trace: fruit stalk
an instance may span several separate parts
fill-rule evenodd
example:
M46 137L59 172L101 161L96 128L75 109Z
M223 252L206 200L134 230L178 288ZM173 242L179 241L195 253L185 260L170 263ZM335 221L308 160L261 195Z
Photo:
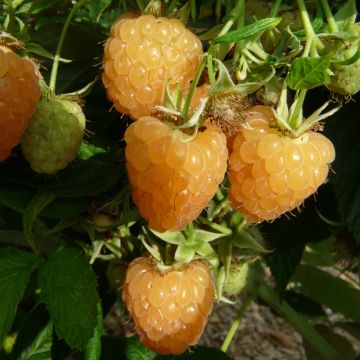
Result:
M59 40L54 58L52 69L50 77L49 86L53 93L55 93L56 86L56 82L60 57L64 41L70 24L74 16L75 16L77 12L88 0L80 0L79 2L74 5L66 20Z
M306 36L306 43L304 51L302 56L305 57L309 56L310 51L312 56L316 56L318 55L317 50L321 50L325 47L324 46L315 33L310 20L305 4L303 0L297 0L298 6L300 11L301 17L303 23Z
M255 297L255 295L250 293L248 294L247 294L235 319L230 329L229 330L227 335L220 349L225 353L228 349L237 330L246 311L251 303Z
M338 31L338 27L336 23L334 18L327 0L321 0L321 3L327 20L329 27L330 32L334 32L333 33Z
M275 291L268 286L263 280L260 280L257 287L253 289L255 295L259 297L267 303L282 316L288 320L289 322L302 336L324 359L331 360L341 360L342 358L334 348L328 343L324 339L314 328L308 321L299 314L284 300L281 301Z

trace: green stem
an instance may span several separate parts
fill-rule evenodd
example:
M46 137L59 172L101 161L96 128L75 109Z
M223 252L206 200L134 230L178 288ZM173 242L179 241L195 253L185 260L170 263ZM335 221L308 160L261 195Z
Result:
M172 0L170 4L167 9L167 14L171 14L173 12L177 5L178 1L179 0Z
M54 59L51 73L50 78L49 86L52 92L55 93L56 86L56 82L58 70L60 58L61 53L64 41L70 24L77 11L89 0L81 0L77 3L76 3L68 16L65 22L57 47Z
M305 0L297 0L298 5L303 23L306 36L306 43L305 48L303 53L303 57L307 57L309 55L310 51L313 47L315 45L317 49L323 49L324 47L320 40L315 33L310 20L304 1ZM313 54L315 51L314 49Z
M187 119L192 97L206 64L206 60L207 56L204 56L203 60L197 70L193 80L190 87L189 92L185 100L184 107L183 106L182 116ZM227 33L231 28L240 14L242 13L242 8L240 7L244 5L244 0L237 0L236 5L230 13L229 19L222 29L218 35L219 37ZM219 45L215 45L211 44L209 48L208 53L212 56L216 53L219 48Z
M15 16L14 9L12 4L12 0L8 0L7 3L8 10L9 20L7 31L11 34L14 35L15 27L15 21L14 23Z
M213 67L212 55L210 54L208 54L207 57L207 65L209 80L211 85L215 83L216 81L216 80Z
M253 294L249 293L250 294L247 294L237 315L231 327L228 332L226 337L221 347L221 351L226 352L228 349L237 330L245 313L252 301L255 297Z
M334 18L327 0L321 0L321 3L328 23L330 32L335 33L333 32L338 32L338 27Z
M193 80L190 87L189 92L185 100L184 107L183 106L182 116L186 119L187 119L191 102L194 92L200 79L202 73L205 67L206 60L206 56L205 55L201 63L196 72Z
M198 219L204 224L207 225L213 229L227 236L232 234L232 232L229 228L222 226L207 219L200 215Z
M275 17L277 14L282 2L282 0L276 0L272 6L270 17Z
M215 13L216 15L216 24L219 24L221 21L221 14L222 4L222 0L217 0L216 3Z
M289 322L302 336L324 359L331 360L341 360L342 358L334 348L328 343L324 339L314 328L308 321L308 320L299 314L285 301L280 301L277 293L262 280L260 280L258 287L254 289L256 295L261 298L283 317L287 319Z

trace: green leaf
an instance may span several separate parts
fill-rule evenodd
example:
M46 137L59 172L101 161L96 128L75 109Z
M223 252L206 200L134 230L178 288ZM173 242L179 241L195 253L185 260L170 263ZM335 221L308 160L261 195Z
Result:
M37 344L40 337L40 333L49 325L49 315L44 304L39 303L33 307L33 309L21 320L21 325L17 333L16 340L12 353L13 359L19 359L21 355L27 353L28 349L33 349L36 342ZM46 341L43 343L45 347ZM52 341L52 335L51 338Z
M355 22L357 14L356 5L356 4L355 0L349 0L335 15L334 17L337 24L340 30L345 31L350 30L353 25Z
M285 249L277 249L267 257L266 261L275 277L276 281L276 289L280 294L285 290L288 283L291 277L294 273L297 267L300 263L305 245L303 243L298 246Z
M108 8L112 1L110 0L99 0L95 1L92 1L87 3L85 7L85 8L89 13L89 18L95 22L98 22L100 18L104 11Z
M303 250L307 242L315 243L325 238L328 238L329 234L326 224L321 221L316 212L313 199L308 199L305 203L304 210L294 218L290 218L283 217L270 224L264 224L261 230L266 235L267 243L267 247L271 252L265 256L265 260L270 267L272 275L275 278L277 290L281 293L285 288L300 262Z
M284 301L288 302L297 312L303 315L314 318L314 317L318 318L322 318L326 319L326 314L323 308L320 304L309 297L303 294L291 290L285 292L283 297Z
M255 39L261 35L266 31L272 29L280 23L282 19L280 18L265 18L267 19L262 19L250 24L240 28L238 30L232 31L222 36L215 38L213 42L214 44L225 43L237 42L243 40L249 39L250 38Z
M37 336L34 341L29 347L24 350L18 358L18 360L51 360L51 351L52 341L53 327L50 321L42 330Z
M54 60L54 55L45 49L40 45L35 43L34 43L31 42L26 45L26 50L31 53L50 59ZM72 61L70 60L60 58L59 61L61 62L68 63Z
M340 354L343 360L351 360L355 359L356 355L357 355L352 345L349 340L342 336L337 333L333 332L333 330L325 325L319 324L320 325L315 325L315 329L319 332L328 343L332 345L335 350ZM304 345L306 353L307 359L316 360L323 360L325 359L316 352L308 345L306 341L304 341Z
M100 301L97 305L97 324L94 330L94 334L92 338L91 338L86 346L84 354L84 360L99 360L101 356L101 340L103 329L103 317L101 304Z
M34 238L32 228L34 222L41 211L57 197L54 194L46 192L40 190L40 191L35 194L26 208L23 215L23 221L24 233L30 244L34 244Z
M38 14L46 10L53 8L59 4L62 3L62 0L34 0L30 9L30 14L34 14L32 15Z
M11 326L15 315L18 303L21 299L32 272L36 268L40 262L40 258L26 252L10 248L0 250L0 320L0 344L2 344L4 338Z
M97 323L97 305L99 301L98 295L96 289L96 278L86 258L81 251L71 248L63 248L62 250L51 256L46 263L43 263L39 270L38 283L40 290L40 297L47 307L59 338L65 340L69 346L78 349L84 349L91 338L94 334L94 330Z
M106 336L107 337L103 337L102 345L103 349L101 359L104 360L118 360L122 359L131 360L153 360L156 358L156 354L147 348L139 341L138 337L123 338Z
M318 58L299 58L295 59L288 74L286 79L288 86L292 89L298 90L303 89L310 89L327 84L329 81L329 75L327 71L330 65L330 57L320 57Z
M360 123L356 114L360 114L360 93L354 97L355 101L347 103L341 110L334 115L327 125L328 134L333 142L336 150L336 158L332 166L336 176L333 177L333 181L337 200L338 200L338 208L341 214L342 221L347 224L360 244L360 159L359 155L360 151L360 143L357 135L360 131Z
M327 239L322 241L315 244L311 244L303 255L302 261L307 265L320 266L333 266L335 262L332 256L333 249L336 238L332 236Z
M347 317L356 321L360 321L360 291L355 288L345 281L317 268L310 266L302 265L297 270L292 280L297 283L299 291L310 297L316 301L332 309L333 311L342 313Z

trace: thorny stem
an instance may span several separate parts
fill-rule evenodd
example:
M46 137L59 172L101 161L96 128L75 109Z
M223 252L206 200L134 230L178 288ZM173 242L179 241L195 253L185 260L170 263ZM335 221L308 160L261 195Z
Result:
M315 350L325 359L330 360L341 360L342 358L334 348L328 343L324 339L314 328L308 321L308 320L298 313L284 300L280 301L278 294L262 280L259 279L258 286L253 291L255 294L267 303L278 313L289 321L293 326L312 347Z
M306 57L311 53L312 56L317 56L317 49L321 50L325 47L324 46L315 33L313 28L307 11L305 5L304 0L297 0L298 5L303 23L306 36L306 43L304 51L302 57Z
M221 347L221 351L226 352L228 349L237 330L245 313L252 301L255 297L253 294L249 293L250 294L247 294L235 319L234 320L232 325L228 332L226 337Z
M54 59L51 73L50 78L49 86L52 92L55 93L56 86L56 82L60 57L63 45L67 31L71 22L73 18L77 12L88 0L81 0L73 6L73 8L67 18L64 25L57 47Z
M338 27L334 18L327 0L321 0L321 3L328 23L330 32L336 32L338 31Z

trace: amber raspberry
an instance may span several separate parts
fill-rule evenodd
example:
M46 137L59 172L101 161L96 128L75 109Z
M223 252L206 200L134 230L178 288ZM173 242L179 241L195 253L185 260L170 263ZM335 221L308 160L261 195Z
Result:
M210 126L202 128L194 138L171 126L147 115L129 126L125 134L127 169L133 189L133 200L152 229L161 232L168 230L177 231L185 228L188 223L196 218L214 195L225 174L228 154L226 146L226 138L217 128Z
M175 19L157 18L151 15L143 15L137 18L122 18L115 22L111 29L111 34L105 45L104 52L103 66L104 70L102 78L109 99L113 102L116 109L120 112L128 115L134 120L151 113L154 106L161 104L163 90L167 79L170 84L180 83L183 89L187 88L195 73L202 51L202 46L198 37L185 28L181 22Z
M36 104L40 98L39 73L35 64L30 60L22 58L6 47L0 45L0 161L6 159L10 154L12 148L18 144L23 133L30 119L34 112Z
M172 267L161 271L150 257L141 257L134 260L128 267L123 290L123 299L135 323L137 331L143 344L149 348L161 354L179 354L184 352L188 347L197 343L205 327L208 316L212 309L215 293L214 283L208 266L202 260L196 260L178 269Z
M280 215L301 205L305 198L314 193L327 177L330 163L334 160L335 154L333 144L323 135L310 131L306 132L298 138L291 138L282 134L279 130L270 126L273 119L271 109L265 106L254 106L247 118L247 127L243 128L233 141L230 157L230 198L233 206L244 214L246 219L253 222L257 222L274 219Z
M53 174L64 168L75 158L80 147L84 132L85 126L85 117L80 106L76 102L57 98L43 98L38 104L34 115L28 127L25 132L21 142L22 150L25 158L29 163L32 169L38 173Z

